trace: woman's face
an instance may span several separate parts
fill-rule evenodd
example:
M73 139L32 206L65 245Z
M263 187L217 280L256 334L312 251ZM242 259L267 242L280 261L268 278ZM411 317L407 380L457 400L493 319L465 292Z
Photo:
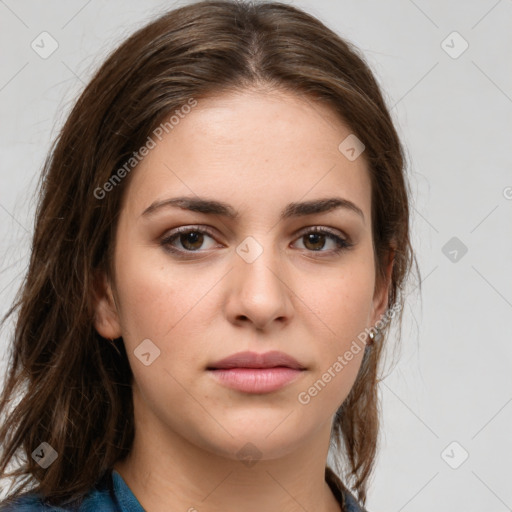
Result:
M330 431L333 416L351 389L362 361L365 329L374 325L386 308L387 289L376 293L371 218L371 184L364 156L348 159L338 146L352 133L328 108L291 94L248 91L201 100L159 141L133 172L120 213L115 250L114 308L98 307L96 327L104 337L123 337L134 378L135 415L145 420L145 437L157 431L220 455L238 459L246 443L253 443L262 458L273 459L300 447L322 432ZM233 363L238 369L216 369L215 362L244 351L260 354L278 350L294 358L302 368L260 368L247 369L244 362ZM223 203L197 212L167 202L177 197ZM175 235L178 228L188 228L189 233ZM325 200L339 200L325 210Z

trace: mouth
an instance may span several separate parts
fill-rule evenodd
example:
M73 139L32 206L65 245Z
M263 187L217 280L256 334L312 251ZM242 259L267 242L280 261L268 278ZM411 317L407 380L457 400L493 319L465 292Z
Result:
M209 365L206 369L215 379L219 383L229 388L248 393L267 393L279 390L302 375L306 368L291 356L282 352L274 351L260 354L253 352L244 352L233 355Z

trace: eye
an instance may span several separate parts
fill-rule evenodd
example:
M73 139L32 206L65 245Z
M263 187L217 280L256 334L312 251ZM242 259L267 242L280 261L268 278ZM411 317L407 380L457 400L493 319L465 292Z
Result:
M203 228L193 227L180 227L175 230L169 235L164 238L160 243L167 250L174 253L195 252L202 248L205 240L205 236L208 238L213 238L213 235L210 231ZM175 246L177 241L181 246L181 248Z
M316 252L336 254L353 246L353 244L329 229L321 227L314 227L305 232L303 232L299 240L304 240L303 244L306 250L312 252ZM329 250L322 250L326 244L326 240L331 242L331 244L335 246Z
M178 256L182 256L186 257L192 253L197 253L204 252L199 249L210 249L215 247L215 244L205 248L204 245L206 238L215 239L213 234L209 229L193 226L185 226L176 229L167 236L161 240L160 244L168 251ZM331 254L337 254L353 246L353 244L329 229L324 227L313 227L302 233L298 240L304 240L303 244L305 251L312 252ZM327 250L323 250L327 242L330 242L333 247ZM182 247L177 247L178 243Z

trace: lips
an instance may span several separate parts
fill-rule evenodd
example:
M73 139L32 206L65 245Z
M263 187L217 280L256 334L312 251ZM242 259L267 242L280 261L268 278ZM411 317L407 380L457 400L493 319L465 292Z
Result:
M271 351L266 353L244 352L235 354L211 364L207 367L208 373L217 383L242 393L261 394L275 392L287 386L304 375L306 368L290 355L277 351Z
M213 370L239 368L265 369L266 368L284 367L296 370L302 370L306 368L294 358L283 352L277 351L273 351L262 353L251 352L247 351L234 354L221 360L214 362L207 367L207 370Z

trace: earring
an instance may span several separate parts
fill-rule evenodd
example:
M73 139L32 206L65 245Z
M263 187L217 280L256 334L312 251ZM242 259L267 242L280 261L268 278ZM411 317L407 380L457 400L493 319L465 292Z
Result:
M374 330L370 330L369 335L370 341L371 342L366 345L370 346L372 345L376 342L380 342L382 336L379 330L380 329L374 328Z

